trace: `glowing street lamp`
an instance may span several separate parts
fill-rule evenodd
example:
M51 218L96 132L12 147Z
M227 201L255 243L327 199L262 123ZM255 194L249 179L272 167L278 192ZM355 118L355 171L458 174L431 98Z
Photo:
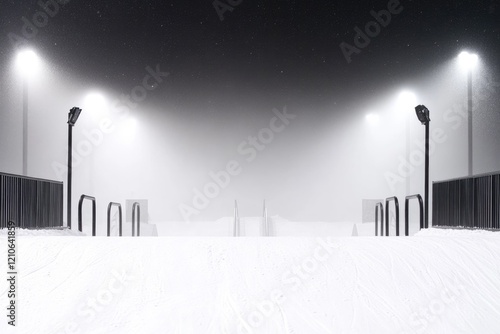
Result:
M69 111L68 118L68 162L67 166L68 170L67 179L68 177L67 184L67 225L70 230L71 228L71 205L72 183L72 128L76 123L79 117L82 110L78 107L74 107Z
M28 171L28 109L29 79L39 66L39 58L33 50L27 49L20 51L17 55L16 64L23 77L23 159L22 163L23 167L23 175L27 177Z
M478 62L478 55L464 51L459 54L458 59L461 66L467 71L468 75L468 175L472 177L473 171L473 141L472 134L473 136L472 107L472 70Z
M477 63L478 61L478 57L476 54L472 54L466 51L464 51L459 54L458 58L460 63L465 69L469 70L473 68Z
M423 105L419 105L415 107L415 109L418 120L425 126L425 181L424 190L425 194L424 203L425 208L424 221L424 228L428 228L429 207L428 202L429 204L429 133L430 113L428 109Z

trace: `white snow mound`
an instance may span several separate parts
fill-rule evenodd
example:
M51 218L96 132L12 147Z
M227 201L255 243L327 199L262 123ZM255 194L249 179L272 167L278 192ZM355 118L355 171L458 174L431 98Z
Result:
M473 233L464 231L460 236L440 235L409 237L321 238L172 238L39 237L17 236L18 279L17 286L17 333L131 333L384 333L498 333L500 325L500 233ZM2 279L0 285L0 304L8 305L6 279ZM7 323L5 306L3 308L0 333L15 333ZM3 235L0 239L0 257L6 263L7 254L6 239Z

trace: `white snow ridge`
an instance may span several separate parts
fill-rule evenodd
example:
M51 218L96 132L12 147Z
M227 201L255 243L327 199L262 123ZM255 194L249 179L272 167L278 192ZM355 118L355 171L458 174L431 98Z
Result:
M18 275L17 290L18 319L16 328L7 325L6 311L8 286L4 277L0 286L0 302L3 310L0 333L104 333L108 334L167 333L384 333L500 333L500 233L463 231L459 233L431 229L411 237L378 237L306 238L276 237L272 238L166 237L155 238L55 236L45 232L17 236ZM0 238L0 257L6 263L7 253L6 238L4 232Z

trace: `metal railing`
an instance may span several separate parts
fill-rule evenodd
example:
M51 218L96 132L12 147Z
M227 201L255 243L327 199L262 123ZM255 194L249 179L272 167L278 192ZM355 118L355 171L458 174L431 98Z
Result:
M419 213L420 229L424 229L424 206L422 197L418 194L414 195L406 196L405 201L405 235L409 237L409 201L412 199L417 199L419 204Z
M78 228L81 233L82 231L82 209L84 200L90 200L92 203L92 236L96 236L96 201L95 197L85 195L81 195L78 206Z
M270 224L269 223L268 214L266 205L266 201L264 199L263 206L263 236L271 236Z
M384 228L383 229L384 219L384 211L382 202L380 202L376 204L375 209L375 236L378 236L378 226L379 210L380 208L380 216L381 220L380 225L380 235L383 236Z
M0 172L0 228L6 228L9 220L16 221L18 228L51 228L63 226L63 183L61 182L10 174Z
M136 236L135 235L135 229L136 215L137 217L137 236L140 236L140 205L138 202L134 202L132 210L132 237ZM137 212L137 216L136 214Z
M419 223L420 221L419 229L426 228L424 222L424 203L422 198L420 194L416 194L414 195L410 195L405 197L405 236L409 236L409 201L413 199L417 199L419 204ZM399 202L398 197L394 196L385 199L385 235L389 237L389 225L390 221L389 216L389 204L394 201L395 207L396 229L396 236L399 236L400 230L400 221ZM378 236L379 211L380 213L380 235L384 237L384 207L381 201L375 205L375 236Z
M122 234L122 207L120 203L110 202L108 206L107 213L107 234L108 238L110 236L111 216L111 210L113 206L117 207L118 208L119 220L119 235L121 238Z
M234 206L234 212L233 231L233 235L234 237L238 237L241 235L240 226L240 221L237 203L237 202L235 199Z
M395 197L392 197L386 198L385 205L386 214L385 218L386 230L386 236L389 236L389 203L393 201L395 203L396 217L396 236L399 236L399 203L398 198L394 196Z
M486 229L500 229L500 172L478 175L471 177L435 182L433 184L433 208L432 213L433 225L445 227L460 227Z

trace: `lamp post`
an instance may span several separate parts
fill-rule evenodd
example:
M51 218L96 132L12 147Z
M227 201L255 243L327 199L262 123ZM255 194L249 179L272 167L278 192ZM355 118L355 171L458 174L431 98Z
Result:
M428 228L429 208L429 147L429 133L430 113L428 109L423 105L417 105L415 109L417 117L422 124L425 125L425 178L424 197L425 195L424 202L425 209L424 218L424 228Z
M19 52L17 56L17 65L22 73L23 79L23 137L22 144L23 148L22 163L22 172L24 176L28 176L28 113L29 91L29 76L36 68L38 64L38 57L34 51L27 49Z
M473 175L473 126L472 103L472 69L477 62L478 58L477 54L471 54L465 51L464 51L459 54L459 60L462 65L467 71L467 77L468 104L468 175L471 176Z
M67 225L70 230L71 228L71 203L72 181L72 129L76 122L82 110L78 107L74 107L69 111L68 118L68 161L67 166L68 170L67 177Z

